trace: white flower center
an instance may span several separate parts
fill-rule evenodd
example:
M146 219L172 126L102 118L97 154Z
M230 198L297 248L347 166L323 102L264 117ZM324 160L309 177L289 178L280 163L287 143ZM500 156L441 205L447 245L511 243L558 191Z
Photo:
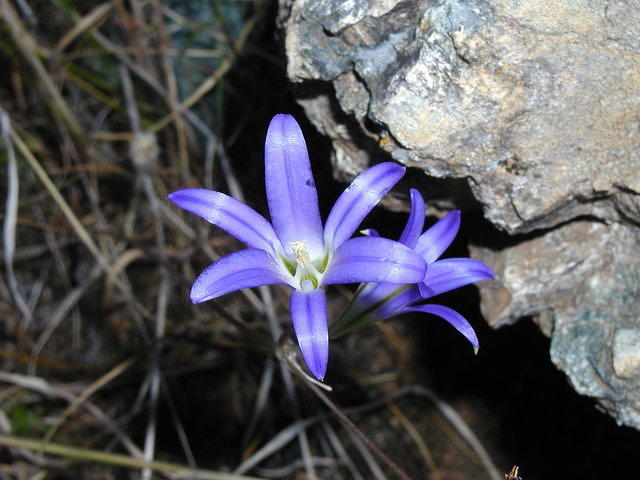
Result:
M290 245L296 263L291 262L288 257L282 256L281 259L291 277L290 285L299 290L308 291L319 287L322 283L322 279L328 260L328 254L325 254L324 259L312 259L304 241L293 241Z

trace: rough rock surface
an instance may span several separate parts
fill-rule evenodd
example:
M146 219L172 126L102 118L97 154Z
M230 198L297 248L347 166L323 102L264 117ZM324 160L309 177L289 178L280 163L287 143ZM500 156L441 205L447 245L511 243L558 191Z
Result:
M475 251L497 269L499 282L482 290L483 308L490 324L498 326L531 316L552 339L551 359L567 374L578 391L596 397L620 422L640 428L640 232L640 3L623 0L415 0L281 0L279 19L285 33L289 78L301 84L299 99L311 120L333 142L336 169L344 175L354 175L371 162L390 157L452 187L444 199L467 208L470 191L493 226L515 236L510 242Z
M585 220L578 220L500 250L491 250L485 247L472 247L472 256L482 259L494 267L498 281L481 286L483 313L492 326L498 327L513 323L522 318L532 318L546 335L551 336L551 359L568 377L577 392L594 397L621 423L640 428L640 318L638 314L640 279L640 229L618 223L606 224Z

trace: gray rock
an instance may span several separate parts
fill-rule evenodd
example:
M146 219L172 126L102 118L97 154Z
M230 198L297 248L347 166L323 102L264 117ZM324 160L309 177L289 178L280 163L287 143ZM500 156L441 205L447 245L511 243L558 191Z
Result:
M289 79L300 84L299 100L311 121L333 143L335 171L341 177L352 177L372 162L392 158L425 174L430 186L438 187L436 207L478 208L495 227L514 236L504 242L472 250L496 269L498 281L482 288L482 304L487 320L496 328L528 316L552 339L551 358L566 373L577 391L595 397L619 422L640 428L640 319L638 313L640 277L640 3L621 0L558 0L552 3L535 0L342 0L280 0L280 23L284 29ZM424 195L432 199L431 187Z
M498 327L513 323L524 317L533 319L551 339L551 359L568 377L577 392L594 397L621 423L640 428L640 318L638 309L640 278L640 229L617 223L610 225L584 220L573 222L498 251L483 247L472 246L471 255L493 265L498 280L481 286L483 313L492 326Z
M640 375L640 330L636 328L618 329L614 335L613 350L613 370L617 377L627 379L631 379Z
M640 200L640 18L638 2L589 0L555 1L552 13L548 3L535 0L508 1L454 0L411 2L364 0L326 1L301 0L288 4L285 26L289 77L296 82L319 80L333 83L335 95L322 92L304 102L309 117L323 131L342 119L331 108L337 106L361 126L358 134L380 142L397 161L423 169L430 177L465 178L493 224L512 233L548 228L584 214L604 219L620 219L621 210L639 222ZM351 147L362 140L340 137L333 144L345 163L338 162L338 168L354 169L348 160ZM320 97L330 95L326 103Z

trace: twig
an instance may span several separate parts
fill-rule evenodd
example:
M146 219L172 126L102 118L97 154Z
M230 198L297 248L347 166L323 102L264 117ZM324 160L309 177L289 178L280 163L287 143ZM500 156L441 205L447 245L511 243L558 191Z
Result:
M322 420L321 424L329 441L333 448L349 471L353 480L364 480L350 456L348 454L342 443L333 428L327 420Z
M334 412L339 419L345 426L359 437L365 445L389 467L397 476L403 480L412 480L396 463L383 452L356 426L318 387L301 376L301 377L318 398Z
M388 479L377 462L375 458L359 436L349 429L347 429L347 433L351 439L352 442L358 451L367 465L369 469L375 480L388 480Z

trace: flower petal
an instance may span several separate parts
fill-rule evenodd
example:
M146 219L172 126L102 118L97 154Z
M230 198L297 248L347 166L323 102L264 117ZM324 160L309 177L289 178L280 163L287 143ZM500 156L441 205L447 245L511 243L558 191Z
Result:
M479 281L494 279L491 268L482 262L468 258L450 258L436 261L428 266L423 282L419 284L420 292L424 299Z
M269 285L285 283L285 279L273 257L263 250L259 249L245 249L220 258L205 269L195 280L190 293L192 303L200 303L240 289Z
M335 253L323 278L323 284L337 284L371 282L405 283L409 284L420 282L424 277L426 265L422 258L408 247L397 242L382 237L357 237L344 242Z
M290 308L293 326L301 352L307 366L313 375L320 380L324 378L327 368L329 348L326 301L325 292L321 289L315 289L307 292L297 290L292 292L290 299Z
M405 168L391 162L386 162L371 167L356 177L353 181L336 201L326 221L324 235L325 243L336 249L344 242L351 237L365 217L378 202L404 175Z
M425 260L429 264L435 261L450 245L458 232L460 225L460 211L454 210L436 223L420 236L414 250L420 254Z
M274 249L280 244L271 225L264 217L248 206L232 197L219 192L203 189L183 189L170 194L166 197L178 206L206 220L230 234L250 247L257 248L275 253Z
M265 143L265 181L268 204L273 226L287 254L293 257L292 242L303 242L313 259L320 258L324 251L322 228L316 189L310 166L307 148L302 132L297 122L291 115L280 114L273 117L269 126Z
M479 348L479 343L473 328L463 316L457 312L447 307L433 304L426 304L403 309L403 312L421 312L435 315L444 319L460 332L472 345L475 351L477 352Z
M425 203L421 194L415 189L410 189L411 203L411 211L406 225L398 241L410 248L414 248L423 230L425 218Z

